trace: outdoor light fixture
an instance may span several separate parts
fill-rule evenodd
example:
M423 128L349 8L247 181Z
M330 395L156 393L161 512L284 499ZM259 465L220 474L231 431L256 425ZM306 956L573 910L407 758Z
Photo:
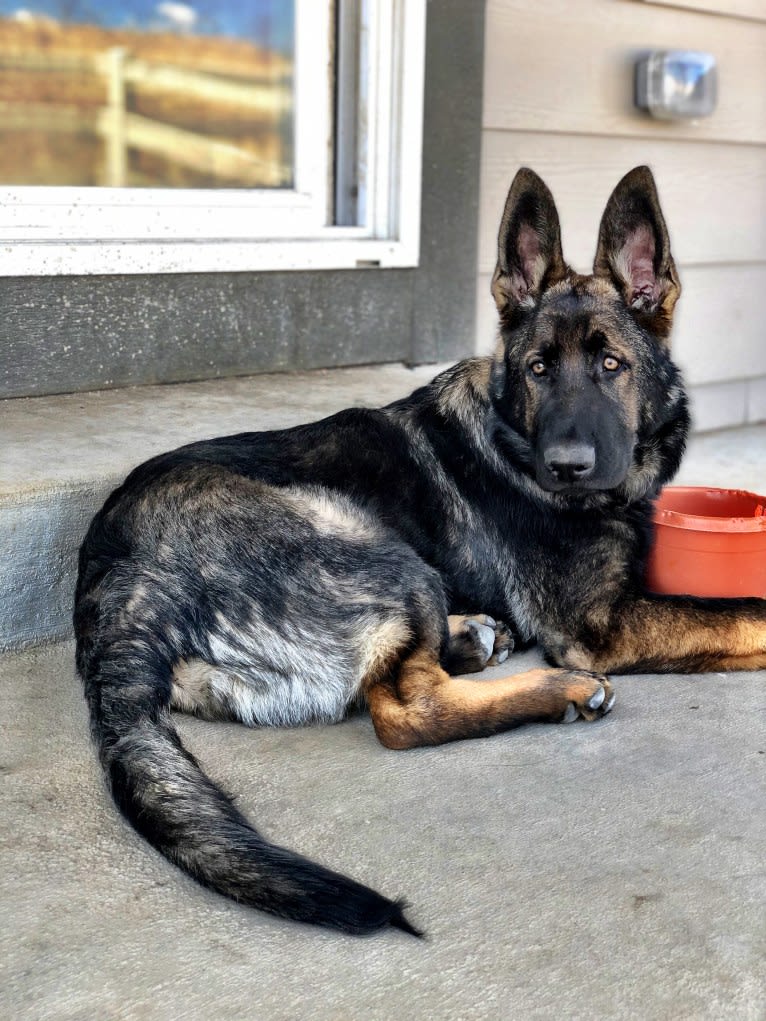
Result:
M656 118L668 120L704 117L710 115L715 108L717 99L717 70L715 57L709 53L680 50L667 51L655 51L640 59L635 66L635 104Z

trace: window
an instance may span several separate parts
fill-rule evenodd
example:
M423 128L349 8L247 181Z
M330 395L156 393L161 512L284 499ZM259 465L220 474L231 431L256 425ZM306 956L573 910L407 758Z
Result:
M164 0L108 0L97 6L73 0L36 0L33 10L0 0L0 103L6 156L0 155L0 274L13 275L331 268L416 265L418 253L425 0Z

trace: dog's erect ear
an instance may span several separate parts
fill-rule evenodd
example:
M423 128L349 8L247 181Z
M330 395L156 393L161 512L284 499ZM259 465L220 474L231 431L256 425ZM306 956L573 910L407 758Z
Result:
M620 181L609 199L600 225L598 245L594 265L594 275L612 280L630 309L649 331L661 339L668 337L672 324L673 310L681 291L680 283L670 249L669 238L652 174L648 167L636 167Z
M498 259L491 286L493 297L501 315L521 305L533 305L543 290L567 275L568 270L563 259L561 244L559 219L551 192L540 178L531 170L522 167L517 173L510 188L500 226L498 241Z

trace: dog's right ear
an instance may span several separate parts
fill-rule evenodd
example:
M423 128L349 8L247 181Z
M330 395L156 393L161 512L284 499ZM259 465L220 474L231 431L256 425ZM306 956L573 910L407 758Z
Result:
M516 174L508 194L498 236L498 259L491 286L492 293L499 313L503 315L520 306L533 306L545 288L566 277L568 270L563 258L561 243L559 218L551 192L538 175L528 168L521 168Z

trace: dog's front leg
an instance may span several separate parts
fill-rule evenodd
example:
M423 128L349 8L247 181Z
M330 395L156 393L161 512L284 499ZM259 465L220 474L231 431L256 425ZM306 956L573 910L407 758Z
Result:
M365 693L377 736L386 747L402 749L490 735L532 721L570 722L580 717L593 720L609 711L615 701L611 686L605 677L581 670L537 669L497 680L475 681L452 677L442 668L435 653L422 646L404 659L395 678L373 683Z
M709 599L686 596L663 596L647 593L615 608L607 628L572 642L551 643L547 650L554 660L564 666L608 672L695 672L766 669L766 598Z

